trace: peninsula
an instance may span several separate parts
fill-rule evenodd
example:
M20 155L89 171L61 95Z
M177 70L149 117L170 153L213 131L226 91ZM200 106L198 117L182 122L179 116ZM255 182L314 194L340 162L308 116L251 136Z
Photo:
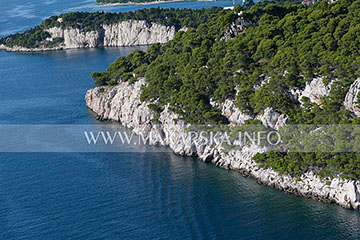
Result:
M176 32L180 31L184 26L196 28L201 24L214 16L223 9L217 7L209 9L192 10L186 9L163 9L155 8L138 10L134 12L118 13L90 12L76 12L63 14L46 19L38 26L23 33L17 33L0 39L0 50L13 51L23 51L27 52L56 50L76 48L111 47L149 45L155 43L164 43L174 38Z
M276 130L280 130L292 124L302 124L312 126L319 124L343 124L355 126L360 123L359 95L360 91L360 75L358 70L360 65L359 22L360 1L339 0L335 2L321 1L310 6L303 4L258 4L246 9L237 6L234 11L220 11L196 27L177 33L173 39L163 45L153 44L146 53L139 51L118 59L104 72L96 72L92 74L97 86L86 93L86 105L98 114L99 119L117 121L139 133L159 132L165 135L175 130L180 133L186 131L184 126L211 123L226 125L236 129L253 124ZM158 144L168 146L177 154L198 156L202 161L211 162L222 168L235 170L252 177L261 183L287 192L330 203L334 202L346 208L360 209L360 154L355 151L317 151L309 152L293 151L274 152L262 146L248 144L239 149L227 149L223 146L219 147L177 144L166 142ZM323 137L298 141L303 146L326 146ZM356 134L348 134L343 141L360 145Z

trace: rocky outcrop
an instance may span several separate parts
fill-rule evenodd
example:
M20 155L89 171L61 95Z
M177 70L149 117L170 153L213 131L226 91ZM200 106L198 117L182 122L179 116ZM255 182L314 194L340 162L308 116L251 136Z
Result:
M238 35L246 33L245 32L245 27L241 25L238 25L234 23L232 25L227 28L223 35L220 39L226 41L230 40L234 38Z
M62 45L61 45L64 49L77 48L84 48L86 47L91 48L96 47L101 45L102 41L102 30L92 31L81 31L78 29L71 28L63 29L55 27L54 28L48 29L48 31L51 35L51 39L60 38L64 39L64 41Z
M140 101L141 86L146 82L143 78L133 84L135 85L130 85L126 83L121 83L114 87L99 87L89 90L86 96L86 105L92 110L103 120L110 119L115 121L119 121L124 124L124 126L131 128L135 128L148 123L156 115L147 107L148 103Z
M318 105L322 105L322 98L330 95L331 87L333 82L331 82L327 85L324 84L322 76L317 78L314 78L311 82L307 82L304 90L297 90L292 92L293 95L296 100L301 101L302 97L306 97L310 99L310 101L317 104Z
M222 146L218 146L202 145L197 142L173 142L168 137L162 142L155 142L161 145L168 146L176 153L184 155L196 155L201 160L205 162L211 162L222 168L235 170L240 172L244 175L249 176L255 179L260 183L283 190L287 192L329 203L334 202L346 208L360 209L360 182L353 180L344 180L339 177L331 179L327 178L323 179L319 177L311 171L308 172L299 177L295 177L288 175L279 173L271 169L261 166L252 159L258 153L266 152L268 148L255 145L246 145L230 151L225 151ZM146 83L144 79L140 79L139 81L132 85L123 82L116 86L112 87L97 87L88 91L85 98L88 108L97 113L100 119L114 120L120 122L125 126L132 128L134 132L152 136L158 134L165 136L172 134L179 135L185 132L185 127L190 125L182 121L177 120L178 116L169 110L167 105L160 114L159 119L160 124L154 124L150 121L156 115L148 106L149 102L140 102L141 86ZM231 100L227 100L221 107L224 115L229 118L232 123L241 124L251 116L241 115ZM273 111L271 108L264 112L262 119L270 126L275 126L285 122L286 117Z
M266 108L263 113L256 116L252 116L242 113L241 110L236 107L234 101L227 99L222 105L222 115L226 117L229 121L231 125L240 125L245 124L246 119L247 120L256 119L261 121L261 122L265 127L269 127L273 129L277 130L283 126L288 122L289 118L288 116L275 111L271 108Z
M344 104L345 108L352 112L358 117L360 117L360 109L358 103L358 98L360 91L360 79L357 79L350 87L350 88L345 98Z
M246 120L254 119L253 118L253 117L249 115L244 114L235 106L234 101L228 99L223 103L222 108L222 115L223 115L229 120L231 124L236 125L244 124Z
M63 39L63 42L51 48L44 47L36 48L27 48L16 46L12 47L8 47L4 45L0 45L0 50L13 51L25 51L29 52L54 50L78 48L110 47L149 45L155 43L165 43L173 39L176 33L176 30L174 26L166 26L156 23L150 23L144 20L129 20L113 24L99 26L98 29L90 31L85 31L75 28L69 28L63 29L59 27L54 27L46 30L52 36L46 40L48 44L59 38Z
M174 38L176 32L174 27L165 26L160 24L154 23L150 24L145 21L138 21L133 20L121 22L117 24L107 25L103 25L104 35L103 46L125 46L148 45L154 43L165 43L170 40Z
M267 107L264 111L264 113L260 115L257 116L256 119L260 120L265 127L269 127L273 129L278 130L286 124L290 117L284 114L281 114L275 111L271 108Z

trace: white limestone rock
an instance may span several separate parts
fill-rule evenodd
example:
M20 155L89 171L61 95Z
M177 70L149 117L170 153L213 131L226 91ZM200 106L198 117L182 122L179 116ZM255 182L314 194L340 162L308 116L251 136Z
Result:
M64 30L64 44L66 48L93 48L97 46L99 46L100 38L101 37L99 31L95 31L83 32L78 29L69 28Z
M360 116L360 109L357 105L358 98L360 90L360 78L359 78L351 85L349 90L345 98L344 104L345 108L352 112L358 117Z
M46 30L51 36L51 38L64 38L64 29L57 27L54 27L50 28Z
M222 115L223 115L234 125L239 125L244 124L246 120L252 119L254 118L246 114L244 114L237 108L232 100L228 99L222 104Z
M319 78L314 78L311 82L307 82L306 85L305 89L297 96L298 100L301 100L302 97L306 97L310 99L310 101L317 104L318 105L322 105L322 101L321 98L328 96L329 96L331 88L331 86L333 82L331 82L327 85L326 86L323 82L323 78L321 77L317 77Z
M265 109L263 114L257 116L256 119L260 120L264 126L269 127L273 129L278 130L282 127L285 126L289 118L287 115L278 113L271 108L269 108L269 107Z
M155 23L151 23L151 24L146 21L140 20L131 20L125 21L115 24L109 25L103 25L104 35L103 46L128 46L147 45L155 43L165 43L170 40L174 38L176 32L175 27L171 26L171 27Z
M123 82L113 87L107 86L94 88L89 90L86 95L86 103L88 107L99 115L101 119L108 119L122 122L124 126L132 128L142 124L148 123L156 114L148 108L146 103L140 101L141 87L144 83L146 79L142 78L137 81L133 85L129 85L127 82Z

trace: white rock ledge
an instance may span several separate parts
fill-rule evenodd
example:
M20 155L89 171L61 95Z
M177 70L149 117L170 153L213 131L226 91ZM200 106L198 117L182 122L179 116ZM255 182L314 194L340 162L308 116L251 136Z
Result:
M269 168L260 167L252 158L257 152L265 152L266 149L256 146L251 146L245 147L240 150L225 153L221 147L199 146L195 144L190 146L181 144L174 145L170 142L161 143L170 147L176 154L187 155L197 155L201 161L214 163L217 166L238 171L244 175L252 177L262 184L282 190L286 192L328 203L336 203L345 208L360 210L360 182L353 180L345 180L338 177L333 179L327 178L323 180L310 171L297 178L285 174L281 174ZM161 132L163 134L170 132L184 132L185 123L182 121L173 122L178 117L166 107L159 117L160 125L153 125L150 120L155 116L154 112L147 107L149 103L140 101L141 86L145 83L145 79L141 79L132 86L125 82L113 87L98 87L88 90L85 98L88 108L92 110L103 120L113 120L121 122L125 126L131 128L137 133L141 132L149 134L153 131ZM228 102L226 102L223 110L232 121L241 123L246 117L239 117L239 113L235 106Z

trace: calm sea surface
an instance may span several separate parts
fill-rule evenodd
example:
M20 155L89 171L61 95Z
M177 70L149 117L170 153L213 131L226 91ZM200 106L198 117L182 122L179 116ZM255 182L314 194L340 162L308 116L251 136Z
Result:
M193 158L180 157L170 153L0 153L0 239L278 239L360 239L360 216L358 212L343 209L335 205L328 205L297 197L260 185L233 172L220 169L210 164L202 163ZM96 123L94 116L85 106L84 95L93 84L89 76L90 72L103 70L118 57L126 55L136 49L147 49L143 47L130 48L119 48L76 50L42 53L12 53L0 52L0 124L89 124ZM13 0L9 1L0 0L0 36L35 26L48 16L74 10L94 11L98 10L113 11L126 11L140 8L135 6L98 8L90 1L49 0L45 1ZM227 2L196 2L163 4L162 7L189 7L194 8L231 5Z

